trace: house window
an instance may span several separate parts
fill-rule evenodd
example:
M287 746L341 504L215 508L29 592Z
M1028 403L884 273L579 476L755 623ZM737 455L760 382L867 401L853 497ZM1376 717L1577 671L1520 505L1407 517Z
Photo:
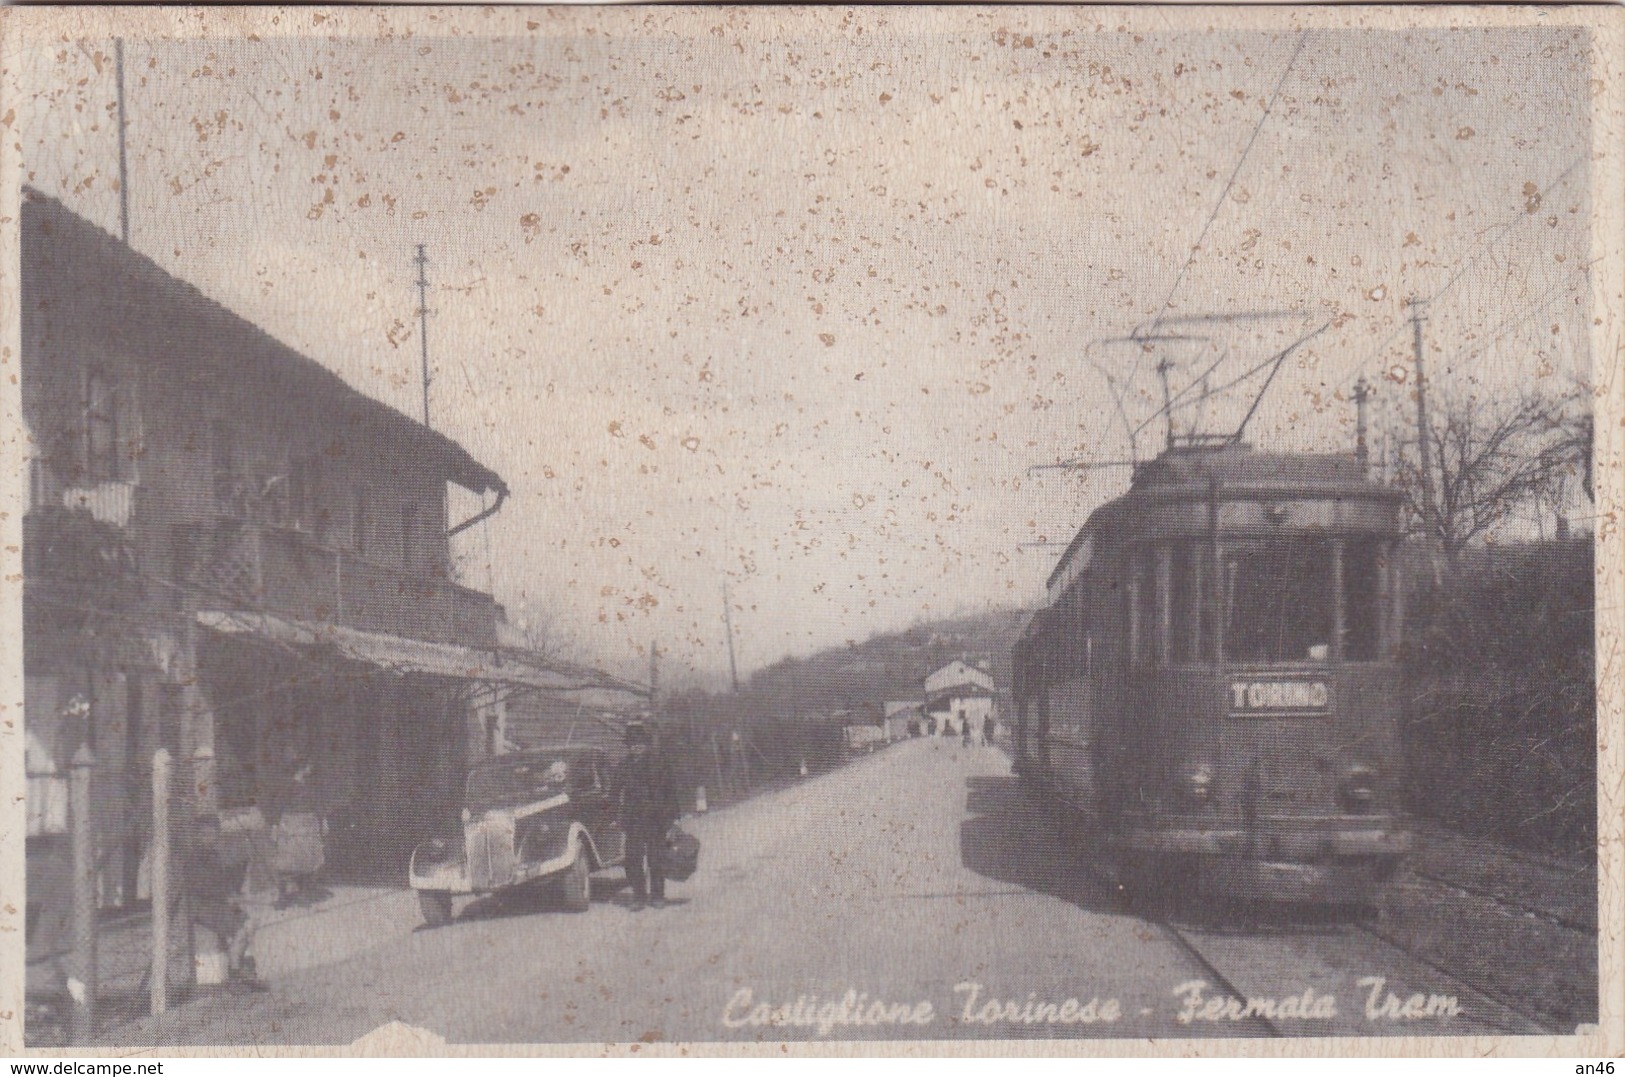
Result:
M416 539L413 532L418 524L418 502L406 502L401 508L401 568L411 572L413 554L416 550Z
M230 515L240 515L242 509L239 484L236 471L235 434L230 425L221 419L211 423L211 459L214 495L216 503L220 510Z
M85 449L86 477L89 482L115 481L120 478L118 395L117 387L109 375L100 370L94 370L87 374L85 400Z
M356 554L363 556L367 555L370 524L370 499L367 487L358 485L354 491L351 519L351 545Z
M54 503L52 477L47 463L42 458L35 456L29 460L30 494L29 507L30 511Z
M289 477L290 524L294 528L325 541L328 519L322 505L322 478L320 456L295 457L290 462Z

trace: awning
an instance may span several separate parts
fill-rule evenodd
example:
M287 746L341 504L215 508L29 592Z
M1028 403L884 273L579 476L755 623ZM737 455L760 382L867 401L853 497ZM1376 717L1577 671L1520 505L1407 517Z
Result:
M200 626L226 635L251 636L296 648L326 651L344 659L369 664L395 673L430 675L481 684L562 692L608 689L638 694L639 687L603 673L575 668L563 672L520 659L512 654L371 632L343 626L308 622L258 612L201 610L196 615Z

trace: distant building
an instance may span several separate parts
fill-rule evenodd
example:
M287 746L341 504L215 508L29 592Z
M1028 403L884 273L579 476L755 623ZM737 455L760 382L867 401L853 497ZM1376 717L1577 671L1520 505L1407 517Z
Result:
M925 712L937 720L939 733L945 727L954 734L961 733L968 721L973 733L979 734L983 720L995 712L996 685L992 675L980 666L958 658L925 677Z
M888 701L883 704L884 723L887 739L894 740L924 732L926 715L924 701Z

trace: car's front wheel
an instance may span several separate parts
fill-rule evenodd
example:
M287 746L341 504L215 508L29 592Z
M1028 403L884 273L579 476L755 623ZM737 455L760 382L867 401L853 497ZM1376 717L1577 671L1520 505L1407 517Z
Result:
M418 895L423 916L427 925L431 927L443 926L452 920L453 910L452 896L449 892L439 891L419 890Z
M562 902L565 909L572 912L585 912L590 908L591 898L589 854L583 846L578 845L572 862L565 872L562 883Z

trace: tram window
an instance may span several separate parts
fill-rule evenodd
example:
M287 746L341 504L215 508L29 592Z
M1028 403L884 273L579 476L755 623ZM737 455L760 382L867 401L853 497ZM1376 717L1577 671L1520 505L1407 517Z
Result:
M1131 631L1134 660L1140 663L1149 663L1155 659L1157 642L1159 597L1157 593L1157 577L1154 548L1148 547L1137 550L1133 558L1130 597L1132 605Z
M1213 639L1211 610L1203 595L1204 579L1210 576L1207 561L1207 547L1200 542L1186 541L1174 545L1171 576L1171 660L1176 663L1200 661L1210 658Z
M1379 567L1382 546L1376 538L1346 541L1343 552L1344 614L1345 619L1344 658L1350 661L1372 661L1378 658L1381 604L1383 600Z
M1276 540L1232 545L1225 550L1225 646L1227 658L1243 662L1323 660L1328 656L1334 621L1333 568L1330 544L1320 540Z

